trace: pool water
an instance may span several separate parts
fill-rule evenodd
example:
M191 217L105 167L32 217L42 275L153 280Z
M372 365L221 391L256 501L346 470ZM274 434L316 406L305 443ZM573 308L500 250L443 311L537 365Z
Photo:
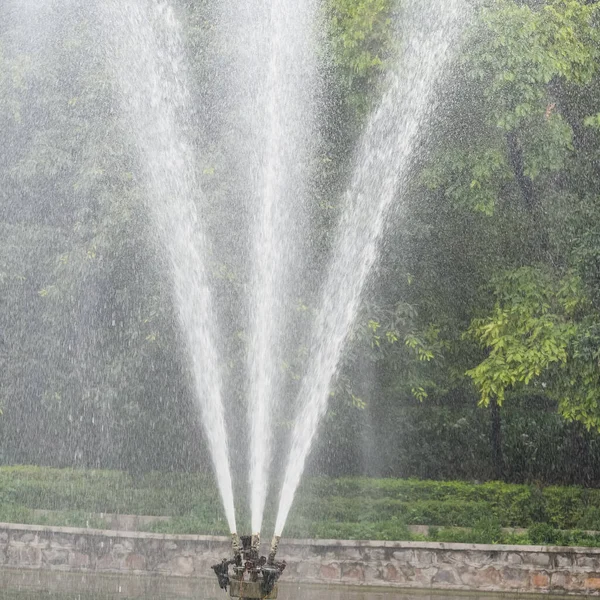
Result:
M206 600L228 600L230 596L218 588L216 581L146 576L131 577L68 573L51 573L35 571L0 570L0 600ZM488 594L429 592L383 588L302 585L283 582L279 589L279 600L490 600L509 599L511 595L495 596Z

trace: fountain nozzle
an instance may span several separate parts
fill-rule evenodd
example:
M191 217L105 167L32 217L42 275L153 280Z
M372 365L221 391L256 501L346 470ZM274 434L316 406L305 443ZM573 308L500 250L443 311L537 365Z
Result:
M280 540L280 536L274 535L272 539L270 552L268 556L268 564L273 564L277 553Z
M241 560L241 550L240 539L237 533L235 532L231 534L232 542L232 547L234 559L240 558Z
M240 536L236 533L231 533L233 556L230 560L225 559L212 567L218 579L219 586L226 591L230 587L230 596L234 598L254 599L277 598L277 583L286 566L285 561L277 562L275 560L280 538L274 535L268 559L264 556L259 556L260 544L260 533L255 533L251 536ZM230 566L233 572L230 577L229 571Z

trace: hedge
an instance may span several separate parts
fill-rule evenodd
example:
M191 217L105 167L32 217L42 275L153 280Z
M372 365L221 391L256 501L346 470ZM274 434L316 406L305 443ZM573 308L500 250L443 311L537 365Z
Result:
M286 530L287 534L323 536L326 530L347 538L352 531L376 531L382 536L400 535L407 525L420 524L442 527L471 527L490 518L497 526L528 528L540 523L557 530L600 530L600 490L577 487L545 487L498 483L477 483L355 478L307 478L299 490ZM152 473L136 477L117 471L54 469L39 467L1 467L0 472L0 520L31 520L30 509L46 509L67 511L72 521L83 520L81 513L106 513L166 515L178 517L173 523L154 526L206 533L227 532L217 491L212 479L204 475ZM239 494L239 523L242 530L248 520L245 497ZM273 519L278 497L272 495L267 510L268 518Z

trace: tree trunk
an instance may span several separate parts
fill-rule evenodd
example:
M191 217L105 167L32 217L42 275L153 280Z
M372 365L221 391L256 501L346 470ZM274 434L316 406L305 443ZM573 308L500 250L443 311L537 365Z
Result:
M535 257L541 259L545 259L549 251L550 244L543 216L543 207L538 196L535 191L532 179L525 174L525 164L522 145L515 130L507 133L507 143L509 156L516 182L522 195L524 207L525 207L530 216L530 229L528 242Z
M492 457L495 479L499 481L503 481L505 477L505 473L504 460L502 448L502 440L501 421L500 408L495 398L490 401L491 419L491 433Z

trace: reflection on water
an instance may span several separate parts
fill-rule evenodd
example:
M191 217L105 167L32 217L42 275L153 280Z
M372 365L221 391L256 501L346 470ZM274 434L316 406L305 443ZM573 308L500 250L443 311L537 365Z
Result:
M189 580L185 579L147 576L131 577L102 576L87 574L61 573L50 573L31 571L0 570L0 600L183 600L187 599L202 600L226 600L230 597L220 590L212 580ZM506 595L501 596L405 590L399 590L334 586L317 586L285 583L280 586L279 600L497 600L511 598Z

